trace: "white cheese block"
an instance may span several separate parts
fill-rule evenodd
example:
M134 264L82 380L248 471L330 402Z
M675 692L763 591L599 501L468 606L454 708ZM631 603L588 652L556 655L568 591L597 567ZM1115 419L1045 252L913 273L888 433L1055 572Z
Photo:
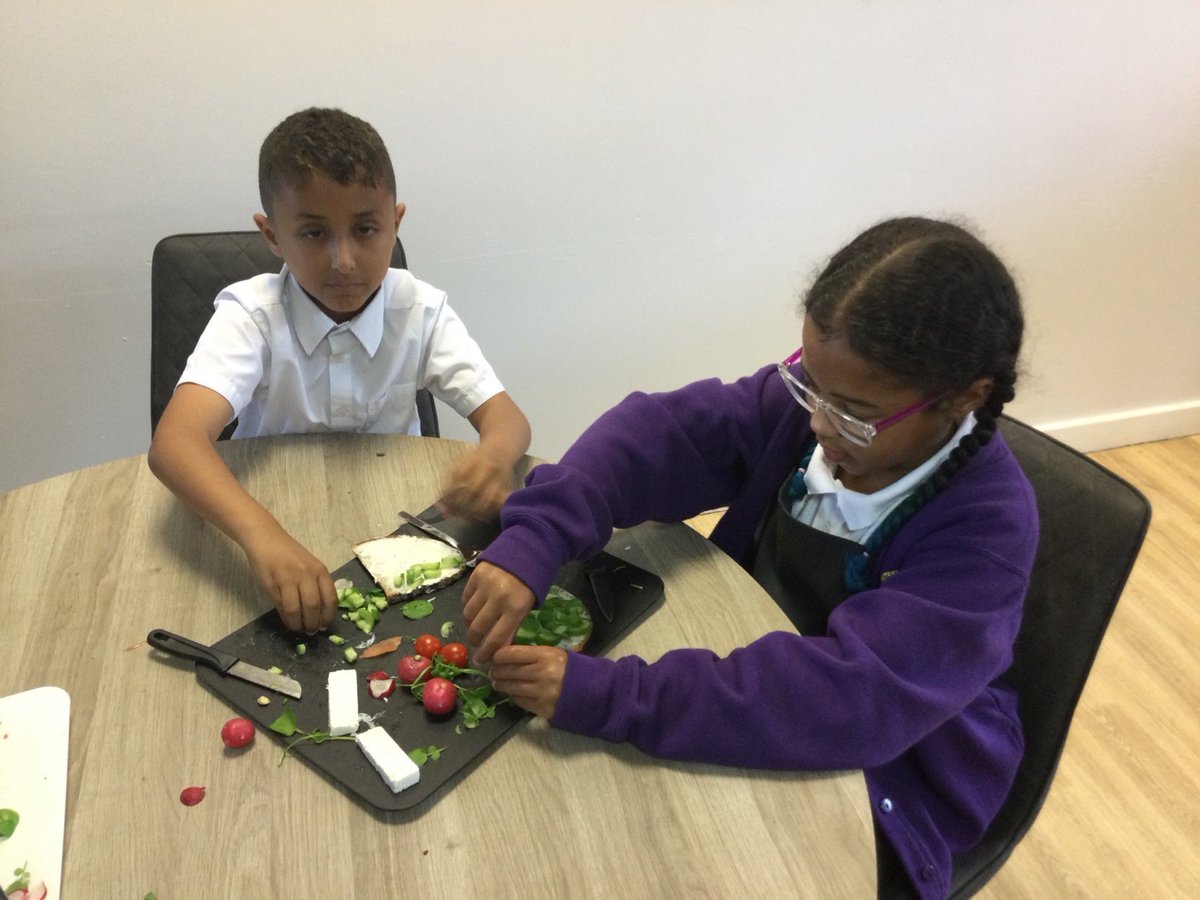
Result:
M364 754L380 774L391 790L396 793L419 782L420 776L419 768L383 727L377 726L355 735L355 740Z
M431 538L408 535L393 535L356 544L352 549L389 600L413 595L450 582L464 570L461 564L426 574L417 583L409 584L404 581L404 575L411 567L419 565L435 565L443 560L461 556L452 548Z
M329 672L327 683L329 714L329 734L333 736L353 734L358 730L359 723L358 702L358 677L356 671L351 669L342 669Z

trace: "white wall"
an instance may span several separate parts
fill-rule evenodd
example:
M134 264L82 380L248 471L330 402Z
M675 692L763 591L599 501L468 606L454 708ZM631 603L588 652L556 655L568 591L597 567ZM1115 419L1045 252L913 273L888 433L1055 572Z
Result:
M668 388L708 374L731 378L786 355L799 343L795 298L821 260L871 221L902 212L964 216L1014 268L1029 307L1028 375L1013 413L1088 448L1200 431L1200 6L1190 0L1127 2L752 2L363 0L353 3L123 0L120 4L0 1L0 490L146 448L148 442L149 260L156 239L172 232L252 227L257 146L276 121L308 104L338 105L375 123L392 150L408 212L401 231L414 273L444 288L534 425L533 453L555 459L588 422L630 390ZM470 430L443 410L446 434L465 438Z

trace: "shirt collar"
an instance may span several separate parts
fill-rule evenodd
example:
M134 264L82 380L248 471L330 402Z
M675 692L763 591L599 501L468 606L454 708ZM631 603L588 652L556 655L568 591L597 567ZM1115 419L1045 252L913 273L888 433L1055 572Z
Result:
M965 436L973 430L976 421L973 413L969 413L951 438L930 458L895 482L873 493L865 494L848 489L835 476L824 455L823 449L818 445L804 475L805 484L809 495L833 494L840 512L851 531L858 531L878 521L882 515L924 481L949 455Z
M296 336L306 354L311 356L320 342L338 327L343 327L353 334L368 355L373 358L382 341L385 303L380 295L384 290L383 284L365 307L354 318L340 326L331 319L309 298L285 265L281 271L285 279L285 290Z

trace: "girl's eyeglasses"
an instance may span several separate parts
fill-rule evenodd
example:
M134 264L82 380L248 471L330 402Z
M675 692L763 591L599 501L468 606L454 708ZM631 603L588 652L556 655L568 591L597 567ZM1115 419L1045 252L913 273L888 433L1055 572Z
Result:
M879 432L932 405L942 398L945 394L934 394L898 412L873 423L863 421L837 408L822 398L802 380L804 376L801 360L803 352L802 347L778 365L778 370L788 390L800 405L810 413L823 412L841 436L857 446L868 447ZM800 378L793 374L791 369L794 365L800 368Z

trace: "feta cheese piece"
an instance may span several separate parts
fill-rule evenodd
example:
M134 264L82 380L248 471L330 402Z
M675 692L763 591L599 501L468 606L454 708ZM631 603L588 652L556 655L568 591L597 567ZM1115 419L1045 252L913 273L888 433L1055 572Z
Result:
M357 744L388 785L392 792L396 793L419 782L420 776L420 769L382 726L376 726L354 736Z
M329 672L327 683L329 714L329 732L331 736L347 735L355 733L359 727L358 708L358 673L352 669L342 669Z

